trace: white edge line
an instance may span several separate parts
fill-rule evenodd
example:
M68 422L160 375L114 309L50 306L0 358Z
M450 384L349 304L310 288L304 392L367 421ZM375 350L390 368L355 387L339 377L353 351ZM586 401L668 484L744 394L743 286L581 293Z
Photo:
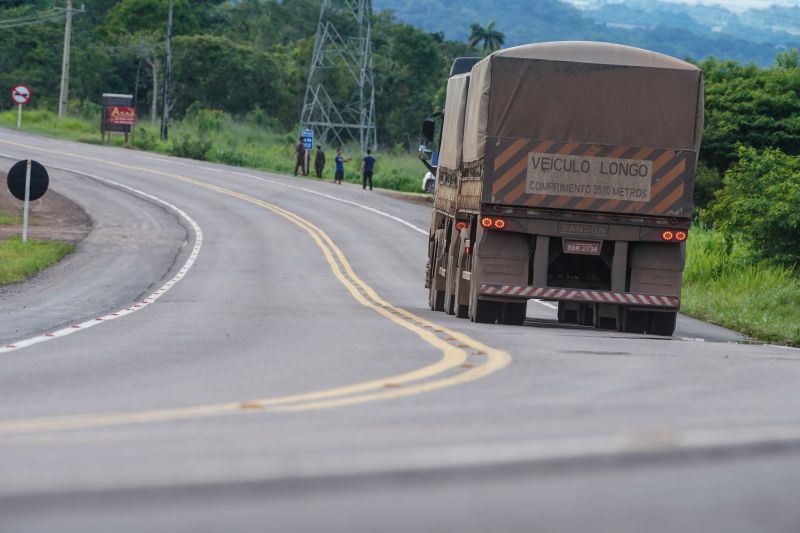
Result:
M282 187L298 190L312 194L357 207L390 219L427 236L428 231L406 220L386 212L367 205L343 198L304 187L284 183L252 174L234 171L227 171L227 173L257 180L263 182ZM217 170L206 166L186 163L163 158L152 158L153 160L165 163L191 168L195 168L212 171Z
M48 165L52 168L82 176L128 191L136 195L153 201L163 205L174 211L191 226L195 234L195 243L189 256L176 275L154 292L139 301L114 312L51 332L17 341L12 342L0 347L0 354L14 351L57 338L63 337L112 320L126 316L144 308L153 303L162 296L184 277L196 261L203 243L203 234L200 227L186 212L174 205L153 195L109 179L68 168L52 165ZM5 154L0 154L3 157L16 158Z

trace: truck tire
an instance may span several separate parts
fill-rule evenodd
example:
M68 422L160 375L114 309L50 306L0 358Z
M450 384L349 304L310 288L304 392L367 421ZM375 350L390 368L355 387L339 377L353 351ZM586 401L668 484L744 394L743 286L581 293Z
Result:
M478 255L473 255L472 264L472 275L470 283L470 292L468 314L471 321L477 323L496 323L502 310L502 304L499 302L483 300L479 299L479 289L481 284L481 280L479 276L480 270Z
M445 294L444 291L436 290L431 286L429 289L429 306L432 311L444 311L444 298Z
M447 255L447 273L445 281L445 312L450 315L456 314L456 306L457 296L456 287L458 271L458 252L460 245L460 238L455 234L451 239L451 243Z
M462 291L462 285L471 283L468 281L463 279L462 275L463 269L459 266L456 270L455 291L456 299L456 316L459 318L469 318L469 304L464 304L458 305L458 296Z
M676 327L676 322L677 312L649 312L646 330L648 334L664 336L672 336Z
M568 324L579 324L581 321L581 311L580 306L571 305L566 302L560 301L558 303L557 318L559 323Z
M478 323L489 323L493 324L497 322L502 310L502 303L493 301L477 300L475 303L473 311L472 321Z
M506 303L502 304L502 310L500 319L501 323L509 325L523 325L526 317L527 301L520 302Z
M638 311L625 308L623 311L622 321L620 331L627 333L643 334L646 330L648 321L648 312L644 311Z
M439 267L438 254L438 250L441 245L439 231L437 231L437 237L433 249L433 255L431 263L432 277L429 289L429 306L432 311L444 311L445 295L445 290L437 289L441 284L438 278L440 275L438 271Z

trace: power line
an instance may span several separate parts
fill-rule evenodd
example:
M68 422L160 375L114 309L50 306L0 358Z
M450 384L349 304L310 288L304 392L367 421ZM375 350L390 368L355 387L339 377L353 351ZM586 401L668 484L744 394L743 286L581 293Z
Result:
M0 19L0 29L9 29L28 26L45 22L57 21L58 20L65 17L66 13L60 9L55 8L37 13L11 18Z

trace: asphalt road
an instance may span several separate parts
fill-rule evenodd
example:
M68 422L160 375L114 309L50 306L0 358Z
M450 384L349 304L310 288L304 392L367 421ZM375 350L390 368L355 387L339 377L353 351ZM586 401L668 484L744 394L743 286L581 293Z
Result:
M800 475L800 351L741 342L732 332L683 317L673 339L556 327L552 308L532 302L526 327L479 325L428 311L423 281L429 208L358 188L129 151L65 142L0 130L0 156L35 158L51 169L53 188L80 203L91 214L96 228L70 259L32 281L0 294L0 532L282 531L798 531Z

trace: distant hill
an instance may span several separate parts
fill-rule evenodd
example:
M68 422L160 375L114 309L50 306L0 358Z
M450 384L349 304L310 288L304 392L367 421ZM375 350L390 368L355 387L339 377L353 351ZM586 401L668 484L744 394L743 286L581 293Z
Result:
M768 65L773 63L777 53L785 48L800 46L800 7L778 6L736 13L718 6L700 4L691 5L652 0L582 0L575 5L558 0L433 0L373 0L374 8L392 10L399 19L433 32L442 32L449 39L466 40L472 23L485 24L494 19L498 30L506 34L506 46L538 41L561 40L593 40L614 42L647 48L681 58L701 59L711 55L722 58Z

